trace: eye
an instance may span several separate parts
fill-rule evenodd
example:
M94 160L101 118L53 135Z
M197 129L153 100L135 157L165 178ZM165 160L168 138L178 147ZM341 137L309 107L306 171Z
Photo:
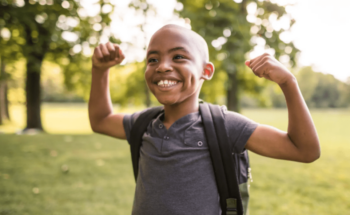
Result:
M175 54L174 59L184 59L185 57L181 55L176 55Z
M148 63L151 63L158 62L158 60L154 58L150 58L148 61Z

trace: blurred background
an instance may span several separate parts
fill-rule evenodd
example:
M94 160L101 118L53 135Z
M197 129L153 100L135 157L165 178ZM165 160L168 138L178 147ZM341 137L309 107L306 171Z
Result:
M193 30L202 35L209 45L210 59L215 65L216 71L214 78L203 85L200 97L206 101L227 106L230 110L239 112L257 122L271 125L283 130L287 130L288 116L284 96L277 85L269 81L257 78L244 64L245 60L253 58L265 52L272 54L296 76L304 98L310 109L320 138L322 150L321 158L312 164L303 164L266 158L250 153L254 180L251 184L250 214L350 214L349 188L350 174L348 170L350 143L349 127L350 115L350 70L348 66L350 45L349 35L350 31L350 1L340 0L165 0L0 0L0 214L130 214L135 187L128 144L123 141L92 133L88 120L87 103L89 97L91 78L91 58L94 46L109 41L119 44L127 57L122 64L111 69L110 78L110 89L115 111L130 113L159 104L148 90L143 77L145 65L145 50L152 34L165 24L177 24Z

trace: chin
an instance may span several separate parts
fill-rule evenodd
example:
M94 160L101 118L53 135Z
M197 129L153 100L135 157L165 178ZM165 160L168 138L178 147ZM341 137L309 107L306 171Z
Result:
M173 97L156 97L159 103L161 103L163 105L173 105L177 103L178 103L178 99L177 99Z

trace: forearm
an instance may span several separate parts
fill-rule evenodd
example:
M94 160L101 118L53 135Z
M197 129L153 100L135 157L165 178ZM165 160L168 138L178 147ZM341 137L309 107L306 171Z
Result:
M299 152L301 160L308 162L312 161L316 159L320 156L320 149L319 142L316 130L312 118L298 86L298 84L294 77L287 82L281 85L280 86L285 96L288 109L288 117L289 121L288 126L288 136Z
M92 71L92 79L90 96L88 110L89 108L89 116L91 127L93 128L103 119L109 115L113 113L113 109L112 104L110 97L109 86L109 70L105 71L99 71L93 68Z

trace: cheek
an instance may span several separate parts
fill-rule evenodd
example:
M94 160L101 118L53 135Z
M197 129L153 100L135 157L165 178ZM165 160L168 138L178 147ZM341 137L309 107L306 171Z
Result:
M188 88L196 88L197 86L200 82L200 77L201 77L199 73L200 73L199 69L194 65L190 66L188 66L185 71L188 73L184 74L184 78L185 76L184 80L186 80L185 87Z
M144 73L144 77L147 83L151 82L151 72L146 68L145 72Z

